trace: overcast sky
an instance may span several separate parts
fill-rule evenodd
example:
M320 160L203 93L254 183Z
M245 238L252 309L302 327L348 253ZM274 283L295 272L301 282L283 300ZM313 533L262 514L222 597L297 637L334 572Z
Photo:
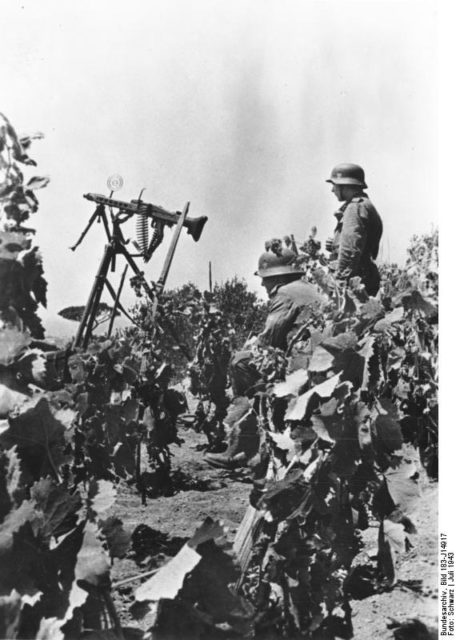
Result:
M209 260L217 282L238 274L259 292L259 284L253 273L266 239L292 233L301 241L315 224L322 241L332 233L337 204L325 180L336 162L357 162L365 168L369 194L384 220L383 260L403 262L411 234L428 232L437 221L437 50L435 2L316 2L273 0L196 0L64 2L39 0L7 3L2 6L1 73L3 90L0 109L20 133L43 131L45 139L34 143L31 154L38 162L38 173L50 175L52 183L38 194L42 206L34 219L49 286L48 319L61 308L86 302L104 245L103 229L96 225L76 252L69 251L94 209L81 195L90 191L108 194L106 179L112 174L121 174L125 185L115 196L130 201L145 187L144 199L174 211L190 201L190 216L208 215L209 220L199 244L184 233L180 241L168 282L173 287L190 280L206 288ZM145 268L147 279L158 277L164 255L162 249ZM126 294L126 303L134 302L132 294ZM135 237L133 225L126 232Z

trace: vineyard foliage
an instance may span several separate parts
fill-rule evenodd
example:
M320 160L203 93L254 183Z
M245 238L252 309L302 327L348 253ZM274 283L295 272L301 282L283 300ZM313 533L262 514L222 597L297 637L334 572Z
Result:
M190 568L170 612L165 598L156 615L156 628L180 638L186 625L193 629L194 637L217 637L223 627L229 637L326 639L352 636L350 595L366 588L366 579L352 563L362 548L362 532L375 521L379 522L377 565L369 575L369 589L392 589L396 583L396 554L408 549L416 532L412 514L420 497L420 477L425 469L432 477L437 477L437 380L437 233L420 238L413 238L404 270L394 265L382 267L382 290L376 298L369 298L357 277L343 289L335 282L314 238L298 252L308 280L319 285L328 296L326 309L319 311L293 336L286 355L278 350L253 347L253 359L262 378L249 405L256 418L261 442L259 453L250 462L255 477L250 506L238 533L236 564L231 555L219 557L219 573L237 587L221 613L218 603L223 591L212 585L212 600L199 582L199 570ZM166 567L153 579L166 581Z
M198 349L199 334L206 319L218 313L223 319L223 333L232 350L241 348L245 341L252 335L257 335L262 329L267 313L267 305L248 289L245 281L236 276L222 283L216 283L212 293L202 291L192 283L188 283L178 288L166 291L162 297L158 315L158 325L152 317L152 309L148 300L141 299L134 308L133 317L142 336L149 336L153 328L156 328L155 350L164 355L166 360L173 366L175 378L179 380L186 375L188 364L195 356ZM138 333L133 328L132 333Z
M376 298L369 298L358 278L343 286L335 282L314 233L297 253L307 278L326 295L326 305L313 313L291 338L286 353L249 342L260 380L243 406L256 423L261 447L250 463L253 479L250 505L233 546L227 543L222 524L207 519L172 560L138 588L131 615L147 620L147 631L123 627L112 598L111 567L131 550L135 539L112 514L119 482L136 486L144 502L163 492L173 493L170 445L180 443L178 424L188 418L208 435L209 447L221 445L227 406L231 400L228 371L231 354L262 328L266 309L238 278L203 293L190 284L162 296L155 319L148 304L140 300L134 311L135 325L111 339L95 338L86 350L68 350L61 365L53 368L36 310L45 300L46 285L37 247L31 245L30 230L22 225L38 207L34 190L47 184L47 178L24 179L19 165L33 163L26 154L32 137L19 139L5 117L0 131L2 230L0 236L0 281L7 298L2 298L0 340L0 637L48 640L134 638L298 638L310 640L351 637L350 599L359 587L360 574L352 562L362 548L362 531L378 522L378 564L370 578L378 588L393 589L396 583L396 557L417 533L412 514L419 498L422 471L437 477L438 412L437 389L437 233L412 239L405 267L382 266L382 287ZM189 417L185 396L170 385L183 361L168 362L178 352L185 355L192 394L198 398L197 410ZM76 317L80 310L71 307L69 315Z

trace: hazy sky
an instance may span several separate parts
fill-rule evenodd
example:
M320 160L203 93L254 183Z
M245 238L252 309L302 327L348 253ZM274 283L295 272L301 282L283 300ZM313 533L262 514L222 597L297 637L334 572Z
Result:
M197 244L183 233L168 282L173 287L190 280L207 287L208 261L212 261L215 281L238 274L259 291L253 272L266 239L291 233L303 240L314 224L322 241L332 233L337 204L325 181L334 163L353 161L365 166L369 194L383 218L385 229L381 255L384 260L403 261L411 234L427 232L437 221L437 163L436 8L433 2L316 2L273 0L196 0L63 2L42 0L3 3L0 48L2 95L0 108L21 134L41 130L46 138L35 143L31 154L38 162L38 173L51 175L51 185L37 193L42 207L34 219L50 289L47 318L63 307L86 302L104 245L103 229L96 225L76 252L69 251L94 209L81 195L89 191L107 193L106 178L115 173L123 175L124 187L115 196L130 201L145 186L144 199L176 211L190 201L190 215L210 217L201 240ZM163 249L145 268L147 279L158 277L164 255ZM134 302L133 295L127 293L125 302ZM126 234L135 237L132 225Z

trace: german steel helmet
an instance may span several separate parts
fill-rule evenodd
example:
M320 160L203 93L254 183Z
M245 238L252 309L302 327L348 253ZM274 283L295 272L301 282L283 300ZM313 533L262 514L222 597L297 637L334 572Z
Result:
M365 182L365 176L364 171L361 166L350 163L342 163L335 166L332 171L330 178L325 181L337 185L356 185L367 189L367 185Z
M302 274L304 273L300 266L296 264L296 254L289 249L286 248L282 249L280 248L275 252L268 250L261 255L258 262L258 270L254 273L262 278L280 275L295 274Z

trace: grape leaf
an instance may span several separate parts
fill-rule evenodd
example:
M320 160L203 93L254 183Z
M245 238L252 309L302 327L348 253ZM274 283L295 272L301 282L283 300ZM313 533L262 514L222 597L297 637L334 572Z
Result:
M333 355L328 352L322 345L318 345L313 353L308 366L308 371L313 372L325 372L332 368L334 364L334 359Z
M308 380L308 372L302 369L298 369L286 377L285 382L279 382L274 385L273 392L277 397L296 396Z
M91 509L95 514L99 515L113 506L116 496L116 491L112 483L108 481L91 479L88 492L88 501Z
M400 294L399 298L405 310L418 310L424 313L425 317L431 317L437 315L437 307L421 294L421 292L416 289L412 289Z
M13 535L19 531L23 525L33 519L34 511L34 505L32 501L23 501L19 507L9 512L0 526L0 557L3 557L6 553L12 549L14 542Z
M27 233L17 231L0 231L0 258L7 260L16 260L19 253L26 250L30 249L31 244L31 240Z
M174 557L154 575L150 578L135 591L135 598L137 602L148 601L159 601L163 599L171 599L175 598L182 587L185 579L190 572L194 569L201 559L200 554L194 549L185 544L175 557Z
M77 515L82 503L81 499L78 493L71 494L62 486L56 485L54 481L49 478L42 478L32 486L30 492L32 500L35 502L35 516L32 522L32 528L35 534L45 540L49 544L51 536L57 536L62 535L68 531L71 527L76 525Z
M6 386L0 383L0 418L6 418L13 410L27 401L28 397L24 394L10 389Z
M379 451L383 451L387 453L391 453L401 448L403 441L401 428L398 422L388 414L379 413L375 420L375 432L377 439L377 446Z
M21 503L25 496L26 489L22 481L22 474L18 457L15 448L0 453L0 523L13 506L16 507Z
M108 555L99 536L99 528L95 523L88 521L85 526L83 540L81 548L78 554L75 569L75 577L76 581L82 581L90 584L94 586L102 586L108 585L110 564Z
M295 448L296 443L294 439L291 438L291 428L287 427L283 433L277 433L271 432L268 434L278 448L283 450L287 452L290 460L295 455L296 447Z
M13 589L9 595L0 596L0 638L10 639L17 638L17 634L19 625L22 603L20 594L15 590Z
M310 401L313 396L317 396L323 399L331 396L335 390L340 381L341 373L332 376L323 382L311 388L302 395L292 400L285 415L285 419L291 421L302 420L306 414Z
M37 303L42 304L45 308L47 305L47 282L43 276L44 272L41 255L37 246L33 248L33 249L22 256L21 261L24 267L24 282L28 289L32 292Z
M116 517L108 517L107 519L99 521L100 528L107 541L109 551L111 558L123 558L126 554L129 548L131 539L131 535L125 531L121 520Z
M402 320L404 315L404 308L401 306L397 307L383 318L376 322L374 326L374 332L383 332L391 329L392 325Z
M58 468L66 460L63 451L66 445L64 437L64 426L52 415L48 401L44 398L40 398L36 405L14 417L10 417L10 428L0 435L0 442L7 450L17 444L17 451L23 465L23 469L28 471L34 479L51 474L55 477L59 477Z
M39 176L34 176L27 182L26 187L28 189L37 190L45 187L49 184L50 180L49 176L37 177Z
M185 544L174 558L160 569L159 571L136 590L135 597L137 601L157 601L169 598L175 598L181 589L185 579L199 563L202 557L198 547L206 545L214 540L225 536L226 531L221 522L213 520L208 516L197 529L189 541Z
M361 305L359 312L360 317L367 320L373 320L384 313L384 309L382 303L375 299L369 299L368 301Z
M2 328L0 331L0 365L8 366L13 363L18 356L31 342L31 338L29 334L14 328Z
M326 339L322 341L321 346L325 348L329 352L334 355L341 352L349 350L353 350L357 347L357 343L358 339L355 333L349 331L341 333L336 336Z
M65 621L55 617L50 618L43 618L40 620L40 624L35 640L64 640L65 636L61 629L61 628Z

